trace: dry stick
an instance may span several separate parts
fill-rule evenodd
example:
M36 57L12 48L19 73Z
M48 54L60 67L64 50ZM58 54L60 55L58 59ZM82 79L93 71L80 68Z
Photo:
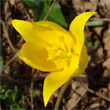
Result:
M0 21L1 22L3 27L4 35L6 37L9 44L9 45L14 52L16 52L16 50L13 45L11 41L10 40L8 32L8 30L5 25L6 24L8 23L6 23L1 20ZM5 19L5 21L7 21L9 16L11 15L11 12L7 12L9 11L8 8L9 4L7 0L4 5Z
M109 21L110 21L110 19L104 18L93 18L89 19L94 21L97 20Z
M2 74L3 71L7 66L8 65L17 57L17 54L15 53L15 54L8 63L7 62L1 70L0 69L0 74L4 76L10 80L14 82L19 85L19 83L15 80L6 74L4 74L6 73ZM5 25L5 24L0 18L0 23L1 23L3 27L4 35L6 37L10 47L11 47L14 52L16 52L17 51L16 50L11 42L7 31Z
M99 93L95 92L95 91L84 86L80 84L76 81L73 81L76 85L81 87L85 89L89 92L94 94L108 101L110 101L110 99L107 97Z
M17 56L17 54L15 54L8 63L6 63L2 69L0 71L0 75L2 75L4 76L15 83L19 85L20 85L20 83L12 78L6 74L4 73L2 74L3 70L14 60Z
M61 89L59 94L55 105L54 110L58 110L62 97L66 89L70 83L73 78L74 77L70 77L70 79L65 83Z
M30 90L31 98L31 110L35 109L34 108L33 99L32 91L33 93L33 83L34 85L33 81L34 71L36 69L32 68L32 73L31 86Z
M31 103L27 97L27 101L30 106L31 106Z
M46 20L49 14L52 10L53 5L55 4L56 0L54 0L52 4L49 9L49 10L43 20L44 22Z
M17 54L16 54L9 60L11 61L8 61L0 71L0 74L2 74L3 70L14 60L17 56Z
M11 48L15 53L16 51L16 50L10 40L7 30L5 26L5 24L0 18L0 23L2 23L4 34L5 38L6 37L9 44Z

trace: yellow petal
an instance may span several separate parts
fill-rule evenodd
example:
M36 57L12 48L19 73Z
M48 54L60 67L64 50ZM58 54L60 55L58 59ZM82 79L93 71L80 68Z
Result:
M32 26L33 26L31 22L20 20L18 20L14 19L16 20L12 20L12 24L15 29L19 32L26 42L35 42L36 41L40 43L44 43L44 41L42 39L37 36L36 37L36 33L35 35L32 30Z
M33 27L34 27L38 28L36 27L41 26L43 27L57 30L62 32L63 33L67 34L68 35L70 34L63 28L59 25L53 22L49 21L37 21L39 22L35 22L33 23Z
M60 37L62 37L63 41L64 39L65 44L67 47L68 49L70 45L70 42L73 42L74 44L73 40L68 32L62 28L62 27L55 23L48 21L39 21L41 22L37 22L33 23L33 32L42 39L50 45L54 46L58 48L61 48L62 50L61 40L60 42Z
M53 72L51 73L45 78L43 88L43 94L44 102L45 108L51 96L55 91L56 90L66 82L67 82L70 77L68 76L67 69L63 70L57 72Z
M84 46L82 48L80 57L79 62L79 67L81 67L86 68L88 64L88 57L87 52Z
M46 71L54 71L60 69L58 68L57 67L54 62L53 62L49 60L47 60L48 56L48 51L45 49L48 48L47 44L46 46L45 44L45 48L41 45L33 42L29 42L25 43L20 51L20 53L18 53L18 55L24 62L30 66L39 70Z
M82 46L83 46L84 42L84 27L86 22L92 15L96 13L97 12L86 12L84 13L83 13L79 15L71 22L69 32L70 30L70 33L73 37L74 41L75 39L76 45L74 48L74 52L76 53L79 53L80 54Z
M78 57L76 61L76 66L75 64L75 60L74 59L70 61L71 63L70 62L71 67L70 65L71 70L70 68L71 71L73 67L74 69L75 65L76 67L75 71L71 74L70 75L71 77L75 77L75 76L79 75L84 72L88 64L88 57L86 49L83 47L82 48L81 52L80 57ZM71 73L71 72L70 71L70 73Z

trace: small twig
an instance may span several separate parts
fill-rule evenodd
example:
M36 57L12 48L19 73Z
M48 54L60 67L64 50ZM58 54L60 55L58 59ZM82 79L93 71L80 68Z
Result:
M73 78L72 76L63 86L61 89L59 94L55 105L54 110L58 110L62 97L66 89L70 83Z
M8 42L11 48L15 53L16 51L16 50L10 40L7 30L5 26L5 22L3 22L0 18L0 23L1 23L3 27L4 35L7 39Z
M34 82L33 81L34 77L33 79L34 74L34 70L36 69L32 68L32 74L31 87L30 91L31 101L31 110L35 109L34 108L33 99L32 91L33 93L33 86Z
M31 19L26 9L24 8L23 8L25 13L26 13L28 20L29 21L31 21Z
M3 75L4 76L13 82L14 82L19 85L20 85L20 83L9 76L7 74L3 73L3 70L14 60L17 56L17 54L15 54L10 60L9 62L4 65L4 66L0 71L0 75Z
M37 77L37 78L34 79L35 81L43 79L48 75L49 75L49 73L45 73L45 74L40 73ZM20 81L20 83L24 83L31 82L33 80L31 79L24 81Z
M54 0L52 4L49 9L49 10L43 20L43 21L46 20L49 14L52 10L53 5L55 4L56 0Z
M3 70L14 60L17 56L16 52L15 55L9 60L11 61L8 61L0 71L0 74L2 74ZM17 53L19 52L18 50Z
M11 81L17 84L18 85L20 85L20 82L17 81L12 78L6 74L4 72L3 76L4 76L10 80Z
M110 19L104 18L92 18L89 20L101 20L106 21L110 21Z
M31 107L31 103L27 97L27 101Z
M98 96L108 101L110 101L110 99L107 97L94 91L94 90L88 88L80 84L76 81L73 81L76 85L81 87L85 89L89 92Z

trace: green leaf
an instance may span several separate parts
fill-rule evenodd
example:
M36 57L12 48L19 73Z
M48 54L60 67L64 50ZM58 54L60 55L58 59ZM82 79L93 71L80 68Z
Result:
M1 88L0 93L0 98L4 100L4 99L8 98L7 97L4 93L6 89L7 85L6 84L2 84L0 87Z
M33 10L35 20L38 21L40 16L41 16L44 6L44 2L43 4L42 0L38 1L39 0L23 0L26 4L27 6Z
M28 97L26 96L24 96L24 100L27 100Z
M8 98L10 100L15 101L16 97L16 93L13 91L9 89L5 92L5 94Z
M53 2L52 0L46 0L46 4L49 6L51 6Z
M14 101L8 97L4 100L4 102L6 105L10 105L14 103Z
M100 43L101 42L97 41L94 43L93 50L97 49Z
M0 92L0 93L4 93L5 91L5 89L1 89Z
M21 104L22 104L22 99L20 99L18 103Z
M2 84L0 85L1 89L6 89L7 85L6 84Z
M83 43L87 45L90 39L90 37L88 36L86 36L84 41L85 42Z
M93 46L92 42L88 42L87 46L90 48L94 47Z
M3 100L7 98L7 96L2 94L0 94L0 98L3 99Z
M10 105L10 110L25 110L23 109L16 103L14 103Z
M106 21L100 20L93 20L95 21L90 21L85 24L85 26L101 26L106 23Z
M35 90L32 92L32 96L35 98L37 90Z
M17 95L18 93L18 89L16 84L14 87L14 91Z
M47 5L45 0L29 0L31 1L27 0L23 0L27 5L28 7L29 5L29 9L30 7L33 11L35 20L38 21L42 21L49 10L49 6ZM68 27L68 26L63 15L61 11L61 6L59 4L55 3L53 7L51 12L50 13L47 18L47 20L55 22L64 27Z

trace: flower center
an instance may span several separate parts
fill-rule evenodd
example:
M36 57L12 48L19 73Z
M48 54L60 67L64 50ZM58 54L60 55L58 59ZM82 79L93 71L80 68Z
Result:
M56 55L61 57L64 58L68 58L72 56L72 53L67 51L61 50L60 49L58 50Z
M64 58L68 56L67 55L68 52L62 50L58 50L57 53L58 55Z
M62 59L60 63L61 63L62 66L64 66L66 62L67 64L69 62L71 57L72 57L73 53L73 42L70 42L70 43L69 47L67 47L64 41L64 37L63 36L59 36L59 40L62 48L53 47L53 46L48 49L49 53L48 58L47 60L51 60L54 61L58 60L58 58Z

